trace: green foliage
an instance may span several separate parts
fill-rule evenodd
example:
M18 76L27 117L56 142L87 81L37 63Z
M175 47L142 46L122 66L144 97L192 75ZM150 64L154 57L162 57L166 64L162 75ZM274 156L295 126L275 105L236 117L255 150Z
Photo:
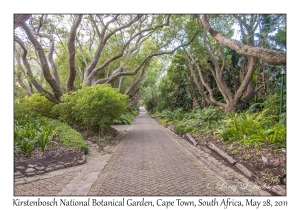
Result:
M166 109L176 109L181 108L186 111L191 109L192 103L192 96L188 76L187 65L187 61L183 52L184 51L177 51L174 55L171 65L165 70L161 73L157 79L155 84L150 84L150 87L144 89L145 94L143 98L147 109L150 113L154 113L156 111L162 111ZM162 78L161 75L165 75Z
M177 123L175 127L175 131L181 135L186 133L191 132L195 129L194 128L193 126L188 126L183 122L181 121Z
M58 120L53 119L44 117L43 116L42 121L45 123L51 128L55 130L59 137L61 142L66 146L74 147L80 149L84 151L84 154L87 154L89 151L88 147L84 141L80 133L73 129L69 126L63 123Z
M270 120L274 121L272 122L277 122L279 121L280 107L280 98L279 94L271 94L270 96L269 94L266 100L263 104L264 104L264 109L266 109L266 116L269 116ZM283 112L286 112L286 107L284 104L283 108Z
M162 111L161 116L162 118L166 118L167 120L171 122L172 121L179 121L183 119L185 112L183 109L180 108L178 109L173 110L175 111L167 110Z
M54 118L58 117L52 111L52 110L55 105L54 103L50 101L44 96L37 94L33 94L33 95L18 99L14 101L14 114L16 118L22 117L22 115L39 115Z
M20 150L25 154L28 156L32 156L31 155L35 147L36 140L34 139L24 138L21 142L20 146Z
M238 114L230 114L230 117L224 121L226 124L226 128L222 130L218 130L223 139L229 142L238 141L247 145L254 145L258 146L265 143L274 144L278 145L280 147L285 147L286 143L286 130L285 126L284 126L279 123L272 124L273 120L273 116L269 116L270 110L266 109L259 113L254 113L246 112Z
M43 152L44 152L46 148L51 142L56 133L43 122L39 118L27 115L25 115L17 119L16 117L14 120L14 150L16 154L21 151L22 152L27 155L30 156L35 147L35 146L39 145L41 148Z
M53 139L56 134L56 132L48 127L49 126L42 126L42 127L38 133L37 141L38 143L41 148L42 152L44 152L48 144L49 145L52 141Z
M125 125L131 124L131 123L136 116L138 115L139 111L138 112L137 108L133 107L129 107L126 112L121 114L120 118L116 119L113 120L114 124L127 124Z
M191 133L198 132L207 132L211 133L218 128L222 121L226 116L224 112L215 107L211 106L206 108L200 109L195 109L189 112L187 112L182 109L177 109L173 111L169 110L165 110L160 113L158 111L157 113L150 115L155 118L159 118L159 122L164 125L170 124L175 126L175 130L180 134L187 133L187 132Z
M126 95L120 94L118 90L110 87L110 85L96 85L94 86L89 86L73 92L71 94L67 94L63 95L62 99L63 103L57 105L55 109L59 114L59 119L67 123L72 124L78 124L86 126L88 128L106 127L112 124L114 120L119 118L126 108L127 100L128 97Z

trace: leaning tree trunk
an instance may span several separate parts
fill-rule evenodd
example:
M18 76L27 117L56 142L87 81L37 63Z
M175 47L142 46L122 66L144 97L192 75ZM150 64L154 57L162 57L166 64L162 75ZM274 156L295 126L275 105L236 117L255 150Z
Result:
M259 58L270 64L274 65L285 64L286 62L286 52L279 51L267 49L265 48L257 47L246 45L242 43L228 38L224 36L224 35L217 31L212 28L209 23L206 15L202 15L201 20L203 27L218 41L225 46L233 49L239 54Z
M14 37L14 41L16 41L21 47L23 49L22 60L25 67L25 73L26 75L29 79L31 84L35 87L37 91L44 95L46 98L55 103L60 103L60 99L58 98L54 95L44 89L36 80L31 70L30 64L29 63L27 59L27 50L24 43L23 42L19 37L15 35Z
M56 81L52 76L50 72L50 67L49 69L48 61L41 45L34 36L33 34L26 24L27 23L22 23L21 25L29 39L33 45L38 54L39 61L40 61L43 73L46 80L50 86L54 95L54 99L55 103L60 103L60 97L62 96L63 92L61 88Z

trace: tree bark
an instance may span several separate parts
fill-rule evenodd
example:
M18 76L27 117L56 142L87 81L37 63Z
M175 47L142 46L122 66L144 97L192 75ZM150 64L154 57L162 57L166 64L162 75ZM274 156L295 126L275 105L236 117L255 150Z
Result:
M118 89L120 93L122 90L122 89L124 78L122 75L119 79Z
M263 60L268 63L272 65L286 64L286 52L277 51L259 47L249 46L237 41L228 38L219 32L213 29L210 25L207 19L207 15L202 15L201 20L203 27L218 41L225 46L233 49L239 54L248 56L252 56Z
M198 32L194 34L194 35L187 43L180 45L172 50L173 51L165 51L161 52L153 53L145 57L143 60L135 70L131 72L127 72L123 70L124 71L119 71L118 69L123 69L123 65L122 67L121 65L117 70L113 71L118 73L113 73L107 78L103 78L98 80L93 83L96 84L105 84L110 83L116 80L118 77L123 76L135 75L144 65L147 62L153 57L163 55L169 54L173 54L176 51L182 47L188 46L194 39L198 33Z
M21 24L27 21L31 16L31 14L15 14L14 17L14 29L18 28Z
M27 50L23 42L20 38L15 35L14 38L15 41L20 45L23 50L22 60L23 62L25 67L25 71L27 76L30 80L30 81L37 90L39 92L51 101L55 103L59 103L61 102L59 98L59 97L50 93L43 88L35 79L31 70L30 64L29 63L27 59Z
M68 45L69 59L68 58L69 66L69 73L68 78L66 84L66 88L67 92L73 91L74 89L74 83L76 76L75 56L76 49L75 48L75 41L77 29L79 26L81 22L83 15L76 15L76 17L71 28L69 37L68 41Z
M214 97L213 92L211 88L204 79L201 71L200 67L192 56L186 53L187 58L189 63L189 68L192 75L194 81L197 86L199 93L202 97L203 101L204 99L205 104L222 107L225 107L226 105L217 101ZM198 80L196 75L192 66L192 62L193 61L196 66L197 67L200 79L201 80ZM205 94L203 86L204 87L205 87L209 93L209 97ZM192 60L191 62L191 58Z
M141 74L138 79L133 82L128 88L125 92L126 95L129 95L130 93L134 88L135 87L143 80L146 72L147 68L145 65L144 67Z
M137 97L130 102L130 106L133 106L137 104L142 98L142 96L138 96L140 97Z
M20 54L18 53L16 53L16 58L18 66L18 70L16 74L18 83L19 83L22 88L26 91L28 96L30 96L34 93L32 88L29 84L28 86L23 82L21 74L23 74L21 73L26 71L22 70L23 67L22 67L20 59Z
M61 89L61 85L60 78L58 72L56 63L54 61L53 57L55 44L54 43L54 39L51 35L39 33L32 31L32 33L38 36L43 37L44 37L50 40L50 46L48 54L48 60L51 66L53 75L56 82Z
M136 42L133 48L128 51L126 57L126 62L134 51L138 49L138 47L144 40L141 39L145 36L141 35L146 32L152 31L158 28L163 27L169 24L169 18L168 16L167 22L163 24L153 27L151 27L141 30L136 33L131 35L130 39L125 43L120 52L109 59L103 63L103 64L96 68L96 67L90 72L88 77L86 78L85 79L85 84L90 85L92 85L91 80L94 79L98 72L107 66L112 62L120 58L124 55L124 53L127 48L133 41L136 37L138 37ZM106 83L104 82L108 80L103 79L99 79L96 84ZM129 25L124 28L126 28L133 24L133 22L137 22L135 21L131 21L132 23L126 25ZM104 40L107 40L107 37L105 37ZM97 30L98 32L98 34L100 34L99 30ZM142 17L139 17L138 20ZM96 26L94 22L95 28ZM87 76L87 75L88 74L84 75ZM120 68L122 67L121 65Z
M55 79L51 75L49 67L48 62L45 55L42 47L38 41L36 39L28 27L25 23L22 23L21 25L28 37L34 46L36 51L37 51L38 55L42 68L43 73L46 80L49 84L50 85L56 99L55 100L60 102L60 95L61 97L63 93L62 90L57 83Z

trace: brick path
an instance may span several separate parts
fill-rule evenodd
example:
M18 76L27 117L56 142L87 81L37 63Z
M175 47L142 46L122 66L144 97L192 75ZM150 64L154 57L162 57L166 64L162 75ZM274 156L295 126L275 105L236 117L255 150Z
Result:
M38 180L25 184L15 185L15 195L86 195L91 196L95 195L124 196L131 195L144 196L153 195L157 196L162 195L174 195L181 196L192 195L196 196L209 195L270 195L266 192L258 189L253 189L254 183L250 182L246 177L226 166L203 151L191 145L180 137L161 126L157 122L147 115L143 108L139 115L130 127L122 128L127 130L120 138L122 139L112 155L105 155L105 161L101 155L94 153L87 157L87 164L57 171L50 176L45 175Z
M118 149L114 154L96 182L92 186L88 195L108 195L112 196L125 195L138 195L142 196L153 195L227 195L248 194L260 194L247 190L243 192L232 190L229 186L233 186L239 184L238 182L232 183L233 176L226 177L231 180L231 184L225 183L208 167L202 163L182 145L176 141L174 137L166 131L154 120L147 115L143 108L141 114L137 117L130 130L123 137ZM250 181L241 175L237 174L246 181ZM213 162L217 163L217 160L210 158ZM223 183L224 188L220 189Z

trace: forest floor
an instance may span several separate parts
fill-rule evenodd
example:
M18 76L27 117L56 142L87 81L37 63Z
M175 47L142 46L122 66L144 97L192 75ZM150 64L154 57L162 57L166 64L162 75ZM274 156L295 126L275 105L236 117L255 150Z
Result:
M265 144L258 146L254 146L244 145L240 143L228 143L221 139L215 139L212 135L208 134L198 134L200 133L192 135L201 143L202 142L201 146L205 146L202 139L209 139L211 143L212 143L232 157L238 162L242 164L252 172L260 181L270 185L285 184L283 178L286 174L286 151L283 149L279 149L274 145ZM214 156L218 156L216 153ZM222 157L218 157L219 160ZM263 159L266 161L265 163Z

